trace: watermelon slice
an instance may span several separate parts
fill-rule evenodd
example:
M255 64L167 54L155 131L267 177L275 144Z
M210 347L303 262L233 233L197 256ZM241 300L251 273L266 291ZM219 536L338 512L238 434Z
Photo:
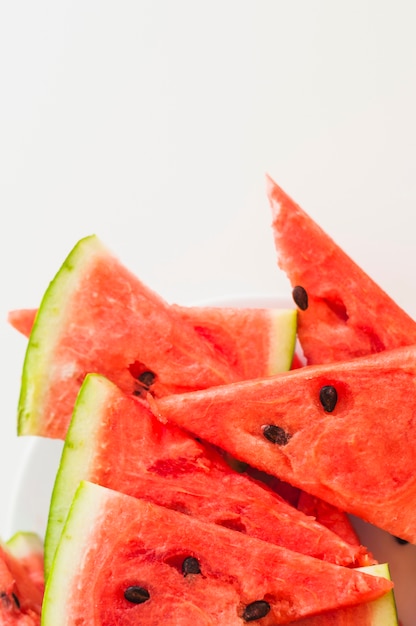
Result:
M272 225L279 266L285 271L291 283L295 300L298 304L298 337L308 364L314 364L346 360L389 349L416 343L416 322L404 311L269 177L268 178L268 194L273 216Z
M100 375L88 374L80 390L66 439L51 501L45 544L45 568L48 573L72 499L81 480L87 480L201 518L330 562L351 566L368 564L374 561L363 546L350 545L310 517L297 510L263 484L231 469L217 452L204 446L176 427L162 425L143 403L123 394L118 387Z
M39 626L44 589L44 582L42 573L41 542L39 538L31 533L17 533L8 543L0 542L0 625L5 626Z
M387 351L341 363L309 366L264 379L221 386L207 390L156 399L149 398L155 412L164 420L173 422L208 441L225 448L230 454L294 485L405 540L416 543L416 476L413 468L416 455L416 414L413 391L416 374L416 345Z
M315 616L302 619L296 622L296 626L398 626L397 613L393 590L378 600L361 604L355 607L342 608L335 611L331 611L322 616ZM363 571L370 575L383 576L390 580L390 573L388 565L384 563L362 568Z
M237 363L242 378L254 378L289 369L294 349L296 321L293 309L268 309L256 307L243 308L211 306L195 307L185 307L177 305L170 305L186 320L223 355L232 363ZM316 497L312 506L306 506L307 493L299 500L300 491L277 479L263 474L260 479L266 482L283 497L296 506L309 515L313 515L319 522L338 534L349 543L359 544L358 538L346 514L325 503L320 503ZM29 337L38 309L17 309L9 312L8 321L16 330ZM228 462L235 467L235 460L230 457ZM254 469L247 467L247 472Z
M21 436L33 434L64 439L79 388L87 372L99 372L111 379L127 393L139 396L150 389L156 396L207 387L241 379L242 374L235 362L231 363L216 347L159 296L148 288L118 261L94 235L81 240L69 255L46 291L29 339L23 371L19 410L18 431ZM283 328L292 327L292 347L295 334L295 315L293 311L282 320ZM261 352L269 365L269 351Z
M45 588L44 574L44 544L39 535L33 532L28 532L18 531L6 542L6 548L13 558L18 561L25 574L39 591L42 596Z
M66 624L127 624L142 623L148 626L164 624L240 625L253 620L263 624L281 624L332 609L377 599L391 590L393 584L385 578L366 575L360 571L335 565L296 553L263 541L103 487L83 482L76 493L46 586L42 617L44 626L60 626Z
M230 306L198 306L188 307L171 304L170 309L179 315L181 319L191 324L200 336L210 343L219 354L235 367L241 379L261 377L290 369L294 358L297 313L295 309L287 308L234 307ZM37 309L17 309L9 312L8 321L14 328L29 338L37 313Z

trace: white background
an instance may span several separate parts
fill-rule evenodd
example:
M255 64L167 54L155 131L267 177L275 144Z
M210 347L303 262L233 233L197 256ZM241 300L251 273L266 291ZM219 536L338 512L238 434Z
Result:
M416 4L412 1L257 0L91 1L14 0L0 4L0 242L1 292L0 341L1 393L0 453L1 535L6 532L6 518L26 442L16 437L16 409L25 341L5 323L8 309L37 306L49 282L78 238L94 232L148 284L170 301L186 303L228 294L289 293L286 279L276 267L263 175L268 171L409 313L416 314L414 263L416 188Z

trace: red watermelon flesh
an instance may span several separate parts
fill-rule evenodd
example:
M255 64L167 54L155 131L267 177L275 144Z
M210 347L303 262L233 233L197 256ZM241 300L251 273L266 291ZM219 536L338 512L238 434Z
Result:
M94 235L80 241L68 256L44 295L28 344L23 370L19 407L18 431L20 435L33 434L64 439L79 388L87 372L99 372L111 379L127 393L140 395L150 390L156 396L202 388L241 379L241 373L174 308L169 306L161 297L147 287L115 258ZM293 322L293 349L295 326ZM293 321L295 312L291 311Z
M268 194L273 216L272 225L279 266L285 271L294 289L298 287L298 336L308 364L314 364L346 360L371 353L416 343L416 323L293 201L272 179L268 178Z
M46 587L43 615L43 626L108 624L131 625L140 623L148 626L166 624L235 626L254 620L265 625L282 624L330 609L353 605L381 597L392 588L392 583L383 578L366 575L356 569L342 567L299 554L260 540L106 488L89 483L81 483L75 497Z
M6 542L6 549L13 559L18 561L21 569L25 577L29 578L31 582L38 589L40 596L43 595L45 583L44 578L44 547L43 542L39 535L33 532L28 532L18 531Z
M80 481L87 480L201 518L327 561L349 566L365 565L374 562L364 547L349 544L310 517L297 510L263 484L231 469L215 451L203 445L178 428L161 424L143 403L123 394L118 387L100 375L91 374L86 377L80 391L65 443L51 501L45 544L45 566L48 573L73 496Z
M297 313L295 309L281 308L273 308L217 306L187 307L172 304L170 309L176 311L183 320L191 324L200 335L207 341L212 344L216 352L230 363L237 372L241 380L269 375L290 369L295 350L296 328Z
M398 626L396 606L393 591L378 600L358 605L354 607L347 607L341 608L335 611L329 611L323 616L315 616L302 619L296 622L296 626ZM365 568L362 570L369 574L378 576L382 575L390 579L389 567L385 564L381 564Z
M171 421L247 462L296 486L405 540L416 543L416 475L413 468L416 455L416 417L414 386L416 378L416 346L410 346L334 364L310 366L264 379L227 385L202 391L149 400L161 419ZM338 399L332 411L325 410L320 398L322 390L336 392Z
M7 319L8 323L19 332L25 336L29 337L32 330L38 309L32 308L26 308L24 309L17 309L9 311Z
M293 309L249 307L215 306L193 306L187 307L173 304L168 307L186 323L191 325L199 335L212 346L220 359L224 359L236 370L240 379L254 378L269 375L289 369L294 358L296 319L296 313ZM8 312L8 321L14 328L29 338L37 313L37 309L18 309Z
M40 626L40 618L44 589L44 581L39 568L40 564L38 547L30 540L26 543L28 537L21 537L17 535L9 543L0 542L0 624L7 626ZM22 552L22 543L26 544Z
M246 472L254 478L263 482L276 492L288 502L310 517L314 517L318 522L336 534L345 541L352 545L360 545L360 540L347 514L340 509L294 486L289 483L255 468L247 465Z
M19 409L19 434L35 434L64 439L79 388L86 373L97 371L107 376L128 393L141 394L147 386L156 394L170 393L213 385L237 379L237 375L225 360L220 360L211 346L201 339L197 332L170 311L168 305L119 262L96 237L92 236L79 241L61 267L45 294L29 339L23 372Z
M359 545L360 541L354 528L345 512L338 508L304 491L300 490L299 497L297 503L297 508L307 515L315 518L320 523L334 532L348 543L352 545Z
M291 315L291 311L278 309L219 307L209 306L187 307L172 305L184 319L189 321L200 334L214 345L216 350L223 354L233 363L238 362L238 368L244 378L252 378L273 373L277 366L288 369L289 361L282 363L281 357L273 359L269 355L279 349L279 353L283 356L282 344L286 343L289 358L293 350L293 335L288 335L286 339L280 336L278 320L281 315ZM313 510L309 507L304 512L315 517L319 522L351 543L359 543L349 519L344 513L325 503L318 504L318 499L314 498ZM274 477L269 476L254 469L255 477L263 481L293 505L297 506L300 490ZM20 309L10 311L8 319L12 326L28 338L38 309ZM301 365L295 354L297 368ZM253 473L252 468L247 468L247 471ZM269 361L270 369L265 367ZM300 501L305 504L305 498Z

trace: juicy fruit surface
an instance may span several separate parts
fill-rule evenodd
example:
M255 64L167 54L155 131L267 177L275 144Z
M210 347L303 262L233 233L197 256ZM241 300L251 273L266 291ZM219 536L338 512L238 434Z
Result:
M216 352L236 369L241 379L254 378L272 374L290 369L293 359L296 335L296 321L297 315L295 309L249 308L239 308L227 306L209 306L187 307L176 305L170 305L170 310L175 311L183 321L190 324L202 338L210 343ZM20 309L8 312L8 321L14 328L29 338L37 313L37 309Z
M291 549L324 560L346 566L372 563L371 557L363 546L348 543L310 517L290 505L264 484L232 470L218 453L192 438L185 432L171 425L163 425L153 415L145 404L123 394L119 388L102 376L90 374L85 379L80 391L67 435L51 501L45 544L45 566L48 573L74 494L81 480L87 480L147 500Z
M161 420L170 419L227 451L228 455L288 481L298 490L295 506L307 514L327 521L351 546L361 547L345 525L344 508L409 541L416 541L415 516L412 512L416 489L411 470L416 450L411 402L415 369L411 350L402 352L403 365L392 359L390 351L400 345L416 344L416 325L300 208L271 180L268 198L272 207L274 236L280 264L296 288L299 322L299 338L308 364L358 359L358 370L348 362L349 374L341 367L300 372L240 385L239 380L274 374L270 369L258 374L254 353L261 354L262 365L271 363L269 342L241 348L227 330L227 311L211 309L203 321L190 309L167 305L132 276L111 256L110 271L121 272L120 292L115 288L116 301L127 284L137 286L147 305L143 309L151 322L140 341L162 336L179 344L180 359L175 357L175 368L184 366L185 377L179 382L163 375L163 366L173 354L163 351L163 341L155 346L163 364L150 366L151 360L136 352L120 365L124 374L117 373L119 353L114 354L104 340L98 361L109 355L110 371L96 367L97 322L104 337L113 330L108 308L117 316L107 274L92 273L97 282L82 282L98 258L109 254L95 237L83 240L70 255L45 296L39 313L28 310L10 316L11 323L27 336L32 331L24 372L19 432L64 437L76 394L89 371L99 371L112 379L149 418L149 412L134 396L144 397ZM157 462L141 466L141 492L132 494L171 507L171 487L177 490L173 508L183 509L194 518L204 511L210 522L218 509L215 498L226 482L220 470L215 472L216 489L211 489L196 477L193 452L199 444L188 437L186 463L159 455ZM91 480L121 491L132 482L133 468L118 461L120 457L97 453L96 466L81 467L79 453L92 432L81 427L77 435L68 433L67 457L75 455L56 482L50 520L61 531L72 494L80 480ZM377 601L328 612L300 620L304 625L361 623L381 625L387 614L393 620L394 605L379 614L375 610L391 593ZM211 359L202 373L204 384L189 385L189 360L195 360L194 338L207 349ZM229 506L223 526L242 531L242 516ZM173 602L176 619L190 619L186 593L178 604ZM192 623L211 623L205 604L191 613ZM120 439L116 427L112 427L116 448L132 443L131 426ZM362 371L362 354L386 353L385 361L371 357ZM157 623L170 622L168 602L160 611ZM269 383L279 379L281 399L269 393ZM57 562L71 564L71 551L58 553ZM33 404L40 410L36 419L30 407L37 390L44 388ZM62 405L67 412L64 427L56 417ZM101 439L89 452L112 448ZM155 329L155 323L154 306L165 322ZM239 413L238 418L229 406L228 388ZM159 433L170 427L153 422L151 429ZM57 383L55 396L48 397L50 382ZM179 490L186 489L188 501L176 498ZM276 623L273 616L263 616L260 623ZM116 332L111 339L112 345L123 344ZM199 486L211 502L203 506ZM117 320L124 331L131 317ZM162 564L178 568L177 557ZM229 595L230 572L222 586ZM117 483L117 462L125 479ZM51 576L63 580L60 565ZM242 320L238 336L244 336L246 320ZM93 245L85 255L81 250L86 242ZM72 480L67 499L60 498ZM332 394L324 398L320 392L326 387ZM199 459L199 472L209 458ZM87 292L87 300L79 299L79 292ZM187 585L195 573L186 573ZM193 388L212 390L193 393ZM244 412L250 403L251 416ZM135 307L127 306L130 317ZM224 622L233 623L228 613ZM51 428L51 417L58 430ZM70 402L66 394L72 387ZM234 332L240 322L235 319Z
M69 255L45 293L30 336L24 365L19 406L19 434L34 434L64 439L77 395L84 376L90 372L98 372L108 377L127 393L141 396L150 389L156 396L202 388L241 379L242 374L226 357L174 308L169 306L122 265L102 244L95 236L82 239ZM292 350L294 345L295 329L293 311L291 321L293 333Z
M392 591L376 601L361 604L354 607L342 608L336 611L331 611L323 616L315 616L297 621L298 626L398 626L397 615L394 596ZM388 566L385 563L363 568L363 571L371 575L382 576L390 579L390 574Z
M43 599L44 587L42 543L38 537L31 533L18 533L6 543L0 543L0 623L4 626L12 625L27 626L38 626L40 622L40 617Z
M268 194L273 216L273 230L279 265L286 273L293 287L301 286L307 293L307 307L301 306L298 310L298 336L308 363L313 364L339 361L416 343L416 323L272 180L268 177Z
M79 242L67 258L46 292L30 337L25 360L19 409L19 433L45 435L64 439L78 390L85 375L98 369L129 393L142 393L145 386L137 378L145 372L157 373L152 389L157 394L202 387L237 378L231 367L219 359L191 326L184 326L168 310L162 299L146 287L111 255L96 237L88 237Z
M324 610L379 598L391 589L391 583L383 578L365 575L357 570L338 566L298 554L225 528L221 528L171 510L89 483L82 483L74 500L46 587L43 614L43 625L108 623L127 624L213 624L242 625L247 607L255 602L266 602L268 607L263 624L283 624ZM133 587L145 590L147 599L139 605L125 598L125 591ZM181 566L187 557L196 559L201 573L185 574ZM78 580L89 580L88 588L79 588Z
M414 405L412 400L416 370L416 345L336 364L311 366L265 379L220 386L212 389L158 399L149 399L161 418L175 423L212 443L222 446L232 455L293 484L408 541L416 542L416 508L410 504L416 497L416 477L414 471L414 460L416 456L416 429ZM326 412L319 399L320 391L327 384L338 390L338 400L333 412Z

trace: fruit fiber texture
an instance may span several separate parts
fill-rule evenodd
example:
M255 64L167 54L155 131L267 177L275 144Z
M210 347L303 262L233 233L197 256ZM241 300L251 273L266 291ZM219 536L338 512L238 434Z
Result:
M369 565L374 561L363 546L348 543L309 516L294 508L264 484L232 469L215 450L197 441L186 432L174 426L161 424L144 403L122 393L118 387L100 375L88 374L80 391L67 435L51 500L45 543L45 568L49 571L72 499L81 480L87 480L185 513L277 544L308 555L345 566Z
M221 358L225 358L239 373L239 378L243 379L254 378L287 370L293 364L296 333L296 311L292 308L274 308L215 306L183 306L172 304L169 308L180 316L183 321L192 325L196 332L211 345ZM8 323L26 337L30 336L38 310L34 309L18 309L8 312Z
M250 620L246 618L258 608L263 616L259 624L271 625L282 624L327 610L373 600L383 596L391 590L393 584L385 578L366 575L356 569L342 567L311 558L225 528L89 483L81 483L74 500L46 587L43 611L43 626L107 624L130 625L141 623L148 626L164 624L180 625L240 626ZM197 567L190 573L183 567L189 556ZM131 601L138 596L144 601L138 603ZM88 585L78 585L87 579Z
M246 351L241 368L237 358L232 358L214 342L220 335L219 331L208 338L174 307L168 305L161 297L146 286L111 254L96 236L90 236L81 240L70 253L46 291L30 334L23 370L19 408L18 431L20 435L37 435L64 439L79 389L86 373L97 372L109 378L127 393L142 397L150 389L155 396L188 391L242 379L247 375L247 368L254 363L252 348ZM278 320L267 312L264 321L269 338L279 325L288 332L281 332L284 367L290 367L295 342L296 312L292 310ZM258 354L263 356L262 364L268 373L273 349L268 351L266 340ZM259 334L257 341L259 349L262 341Z
M304 293L301 305L298 309L298 336L308 364L315 364L339 361L416 343L416 322L401 308L311 219L272 179L267 177L268 195L273 217L272 226L279 267L287 274L293 288L301 287L306 291L307 307Z
M416 543L416 475L413 468L416 455L416 409L415 404L416 346L410 346L340 363L309 366L271 377L222 386L202 391L149 400L160 419L173 422L200 437L222 447L237 458L278 477L348 512L356 515L405 540ZM322 387L330 387L336 390L338 398L332 412L327 412L319 399Z
M335 611L330 611L323 616L315 616L302 619L296 622L297 626L396 626L398 625L394 594L391 591L378 600L366 603L353 607L342 608ZM390 580L390 574L388 566L385 563L363 568L365 572L372 575L384 576Z
M32 533L18 532L7 542L0 542L0 625L5 626L39 626L44 590L43 561L43 547L40 538Z

